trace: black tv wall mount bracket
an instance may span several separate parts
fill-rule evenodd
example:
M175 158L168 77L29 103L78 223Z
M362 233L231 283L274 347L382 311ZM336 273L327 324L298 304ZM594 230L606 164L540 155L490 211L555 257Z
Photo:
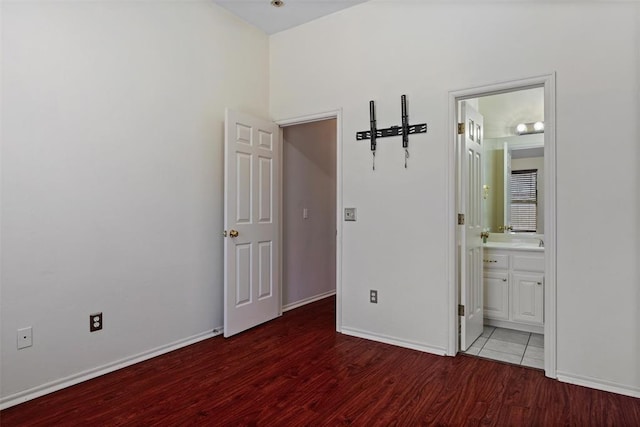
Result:
M357 132L356 135L356 140L371 140L370 145L373 157L373 170L375 170L375 156L377 145L377 139L380 138L402 135L402 145L405 150L405 168L407 168L407 162L409 155L408 149L409 137L410 134L423 133L427 132L427 123L413 125L409 125L408 121L407 104L406 95L401 95L401 126L393 126L383 129L377 129L375 113L375 104L373 100L369 102L370 112L370 130Z

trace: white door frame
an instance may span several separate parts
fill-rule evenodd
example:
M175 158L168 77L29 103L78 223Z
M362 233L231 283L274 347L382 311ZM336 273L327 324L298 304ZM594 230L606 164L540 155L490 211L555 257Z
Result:
M280 126L281 136L283 132L283 127L331 119L336 119L336 225L336 290L336 330L341 333L342 323L342 306L341 302L342 288L341 282L342 262L342 232L343 226L341 213L342 211L342 109L339 109L330 111L284 119L276 120L275 123ZM278 178L282 195L283 184L282 169L281 167ZM283 234L282 214L279 219L280 223L280 241L283 242ZM280 245L280 255L281 271L283 271L283 260L282 245ZM282 274L280 281L281 296L282 294ZM281 207L280 211L283 212L282 201L282 196L280 201ZM284 144L281 144L281 158L283 158L282 153ZM280 306L280 313L282 313L282 300Z
M544 341L544 358L545 376L556 379L557 346L556 269L556 125L555 72L539 76L459 90L449 92L449 121L448 174L448 248L449 316L449 338L447 354L454 357L459 350L458 337L458 279L456 190L457 158L456 154L458 117L457 110L457 101L536 87L544 87L544 155L545 177L544 183L545 199L544 215L545 219L544 241L545 246Z

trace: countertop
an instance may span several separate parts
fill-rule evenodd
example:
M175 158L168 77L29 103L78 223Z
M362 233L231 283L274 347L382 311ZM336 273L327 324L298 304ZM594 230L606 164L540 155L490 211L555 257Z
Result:
M540 247L538 242L495 242L489 241L485 243L484 242L483 247L489 249L517 250L520 251L527 251L544 252L544 247Z

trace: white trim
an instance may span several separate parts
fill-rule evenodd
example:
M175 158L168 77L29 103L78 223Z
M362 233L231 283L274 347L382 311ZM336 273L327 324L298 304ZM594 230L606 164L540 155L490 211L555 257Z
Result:
M279 315L282 316L283 312L283 307L282 300L284 295L283 282L283 278L285 273L284 268L284 253L283 249L284 243L283 221L284 203L284 184L283 180L284 160L284 131L282 126L276 122L274 122L280 126L279 136L280 140L280 149L279 158L281 159L280 163L280 167L278 171L278 183L280 191L279 208L278 226L279 228L278 232L280 244L278 245L279 267L280 273L278 285L280 290L280 304Z
M342 333L346 335L352 336L369 340L397 346L410 349L424 352L441 356L446 355L446 349L441 347L424 346L424 344L413 341L400 339L382 334L378 334L351 328L343 328Z
M282 127L330 119L336 119L336 241L336 289L335 293L336 297L336 330L341 333L342 325L342 302L341 298L342 292L342 236L343 226L341 213L343 204L342 201L342 185L343 181L342 164L343 139L342 136L342 108L339 109L290 118L275 120L276 124ZM280 183L281 189L283 184L282 179L282 171L280 171ZM282 218L280 218L280 232L282 235ZM283 257L281 256L281 265L283 261ZM282 280L280 286L282 290ZM282 197L280 202L282 206Z
M337 332L342 332L342 247L343 225L342 217L343 207L343 133L342 135L343 126L342 109L336 111L337 144L336 151L336 244L336 328Z
M327 292L314 296L292 303L282 306L282 312L289 311L294 309L326 298L335 295L337 291L333 290L328 292Z
M223 326L219 326L210 332L205 332L131 356L75 374L20 392L5 397L0 400L0 411L10 407L83 382L156 357L190 345L222 334Z
M545 291L545 317L544 336L545 358L545 375L552 378L556 378L557 336L557 313L556 300L557 296L556 279L556 188L556 125L555 72L544 75L453 91L449 91L448 148L448 171L447 176L448 194L447 203L448 219L447 265L449 290L448 341L447 355L454 356L458 353L458 320L457 309L459 296L458 291L457 261L456 164L457 125L457 102L461 100L536 87L543 87L545 99L545 131L544 135L545 143L544 151L545 159Z
M562 382L580 386L588 387L594 389L605 391L633 397L640 398L640 387L636 387L598 379L590 377L571 374L565 372L557 371L557 379Z
M557 294L556 251L557 245L556 224L556 188L557 176L556 153L556 92L555 73L546 76L544 80L544 118L545 122L544 143L544 157L545 177L544 182L545 199L544 216L545 220L544 231L545 248L544 317L545 321L544 330L544 346L545 376L552 378L557 378ZM548 129L546 123L549 123Z
M446 261L449 291L449 298L448 302L449 314L447 317L448 335L449 339L446 354L450 356L456 356L458 349L458 311L451 308L458 306L458 285L457 262L457 249L458 245L457 238L457 200L456 177L457 171L456 167L457 163L456 159L457 139L457 125L458 121L455 95L449 91L449 110L448 133L451 138L447 141L448 163L448 171L446 175L447 183L447 252Z
M273 121L281 127L283 127L308 123L330 119L334 118L338 118L342 113L342 109L333 110L324 112L310 114L291 118L287 118Z

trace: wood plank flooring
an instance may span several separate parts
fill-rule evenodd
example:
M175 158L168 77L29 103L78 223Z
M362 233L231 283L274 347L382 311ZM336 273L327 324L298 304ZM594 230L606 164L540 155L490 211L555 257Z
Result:
M441 357L335 333L335 298L329 298L286 313L281 318L229 339L216 337L0 412L1 426L173 426L192 425L319 426L330 425L381 426L448 425L455 426L491 425L534 426L640 426L640 399L570 385L546 378L542 371L467 356Z

